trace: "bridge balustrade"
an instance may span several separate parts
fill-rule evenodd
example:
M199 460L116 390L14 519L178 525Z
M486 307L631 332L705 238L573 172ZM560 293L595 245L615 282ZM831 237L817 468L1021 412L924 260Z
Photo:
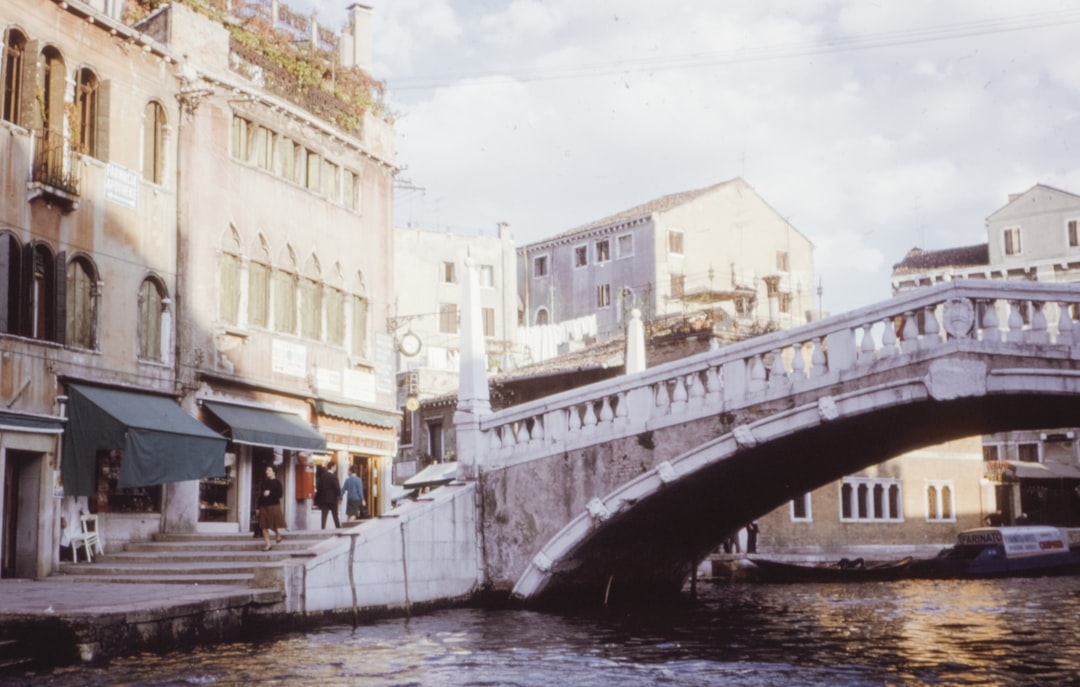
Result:
M1047 346L1065 347L1056 354L1074 356L1074 316L1080 307L1080 285L990 280L960 280L899 294L891 300L788 330L768 334L642 371L495 412L479 422L487 452L478 461L481 471L631 435L838 382L841 374L857 374L863 369L880 369L941 346L960 344L1029 355L1045 355Z

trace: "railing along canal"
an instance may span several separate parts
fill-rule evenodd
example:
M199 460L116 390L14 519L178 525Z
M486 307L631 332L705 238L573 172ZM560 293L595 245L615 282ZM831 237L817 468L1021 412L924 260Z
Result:
M606 381L501 410L480 422L486 453L481 463L488 469L613 439L833 383L845 372L901 362L920 352L962 339L988 351L1046 355L1046 345L1073 346L1074 324L1080 304L1080 285L994 280L963 280L907 292L880 303L795 328L760 336L630 375Z

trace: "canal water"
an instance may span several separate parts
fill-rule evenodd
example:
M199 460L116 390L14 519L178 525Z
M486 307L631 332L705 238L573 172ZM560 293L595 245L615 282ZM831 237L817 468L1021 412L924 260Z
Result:
M794 585L698 582L698 599L640 609L569 615L513 610L456 609L362 625L332 625L313 630L162 655L148 654L116 660L101 668L60 668L12 684L55 685L304 685L308 687L351 686L576 686L731 685L749 687L780 685L1080 685L1080 576L976 581L917 580L852 584L808 584Z

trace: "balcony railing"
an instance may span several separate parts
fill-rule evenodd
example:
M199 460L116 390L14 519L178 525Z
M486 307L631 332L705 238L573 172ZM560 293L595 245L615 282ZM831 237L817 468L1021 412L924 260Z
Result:
M34 135L34 156L31 181L40 188L41 192L67 204L75 203L79 195L79 176L76 156L70 142L63 136L50 130L35 130Z

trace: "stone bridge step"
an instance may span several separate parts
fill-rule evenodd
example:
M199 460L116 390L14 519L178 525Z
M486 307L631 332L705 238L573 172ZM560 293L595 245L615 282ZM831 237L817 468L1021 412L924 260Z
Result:
M254 573L208 573L194 572L190 574L171 575L164 573L137 571L119 574L105 569L75 574L65 571L55 578L77 583L161 584L210 585L228 585L251 586L254 582Z

